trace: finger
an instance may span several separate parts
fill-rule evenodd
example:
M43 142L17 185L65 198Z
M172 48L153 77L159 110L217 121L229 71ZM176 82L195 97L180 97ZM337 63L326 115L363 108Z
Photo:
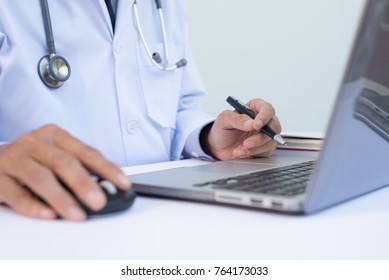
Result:
M131 183L130 179L126 176L120 168L114 164L106 160L97 150L86 145L81 143L78 147L74 147L74 153L80 160L84 165L95 172L103 178L111 181L121 189L125 190L131 187Z
M270 122L270 121L275 115L275 110L273 106L269 103L261 99L253 99L246 105L250 108L251 108L256 115L254 123L254 127L255 129L259 129Z
M270 137L263 133L257 133L253 135L244 140L243 144L243 148L244 148L247 150L256 148L260 147L264 145L268 142L271 142L272 140Z
M244 141L243 145L241 145L233 150L233 155L237 158L261 157L268 157L272 155L277 146L276 142L271 140L270 138L263 134L259 134L252 136Z
M85 166L103 178L111 181L121 189L127 189L131 186L131 182L127 176L123 173L121 169L112 163L107 160L95 149L86 145L77 139L73 137L67 132L61 129L54 125L49 125L44 128L51 135L53 135L53 142L59 147L74 154L81 162Z
M273 154L277 147L277 143L274 141L269 141L264 144L265 145L255 147L250 149L248 149L248 156L253 157L269 157Z
M270 121L268 124L277 134L280 134L282 130L281 124L277 116L274 116Z
M24 158L18 162L18 168L9 168L5 171L11 176L14 177L25 185L34 193L43 200L62 217L65 219L76 221L81 221L86 219L86 214L80 207L76 201L60 184L52 172L48 168L29 158Z
M1 176L0 179L1 194L0 201L6 204L17 212L23 215L35 218L46 219L55 219L57 216L53 210L43 203L34 198L30 192L11 178L5 176Z
M225 129L236 129L242 131L251 131L254 129L253 126L254 121L248 116L244 114L241 114L236 111L227 110L222 112L217 120L221 122L222 127Z
M250 137L245 140L244 144L245 148L252 148L254 147L263 145L264 143L273 139L270 137L265 133L259 129L259 133L254 134ZM267 125L276 133L279 134L281 131L281 125L277 117L275 115Z

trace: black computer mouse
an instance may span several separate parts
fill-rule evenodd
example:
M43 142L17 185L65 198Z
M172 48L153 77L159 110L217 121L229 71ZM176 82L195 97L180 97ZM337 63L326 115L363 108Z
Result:
M100 177L95 175L91 175L92 177L98 184L104 192L107 197L107 202L105 206L100 210L96 211L92 210L78 199L69 188L65 184L64 187L71 193L72 193L77 201L87 214L89 216L97 216L115 213L121 211L123 211L131 207L136 197L135 191L131 188L125 191L119 189L110 181L103 179Z

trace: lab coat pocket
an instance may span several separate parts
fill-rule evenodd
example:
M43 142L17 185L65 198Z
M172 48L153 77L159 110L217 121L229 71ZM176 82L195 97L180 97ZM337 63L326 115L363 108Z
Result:
M178 69L170 71L165 71L157 69L150 60L141 44L138 49L138 59L140 80L144 95L147 112L149 117L163 128L175 128L176 124L176 117L178 108L181 84L181 69ZM179 48L169 44L170 60L175 62L177 57L179 57ZM151 51L157 51L163 56L163 44L155 44L150 46Z

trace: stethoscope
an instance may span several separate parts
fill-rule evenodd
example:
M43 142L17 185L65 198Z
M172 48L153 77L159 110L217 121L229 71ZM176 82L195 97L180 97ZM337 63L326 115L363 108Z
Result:
M161 55L157 52L151 52L146 41L139 18L137 6L137 1L135 0L133 4L133 8L137 29L143 45L150 60L156 68L165 71L169 71L177 69L186 66L187 60L183 58L174 64L169 65L169 51L168 47L166 31L164 17L163 15L161 1L159 0L155 0L156 7L159 15L161 30L163 37L163 42L165 59L165 63L162 62Z
M46 40L48 51L48 55L43 56L38 63L38 74L44 84L51 88L58 88L62 86L66 80L68 80L71 74L71 70L69 62L63 57L56 54L55 43L52 28L50 13L47 0L40 0L42 13L44 24ZM167 40L164 17L163 16L161 1L159 0L155 0L156 7L158 11L163 38L163 42L165 61L163 62L161 55L157 52L151 52L146 41L139 18L137 6L137 1L135 0L133 4L133 10L137 29L143 45L150 60L157 69L165 71L171 71L186 66L187 60L183 58L174 64L169 64L169 50Z

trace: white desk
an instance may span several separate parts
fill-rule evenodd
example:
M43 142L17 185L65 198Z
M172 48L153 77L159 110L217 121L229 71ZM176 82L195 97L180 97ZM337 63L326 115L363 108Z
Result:
M89 220L83 223L74 223L61 220L51 221L43 221L23 217L4 207L0 207L0 259L188 259L389 259L389 187L311 216L291 216L238 208L182 201L144 197L138 197L134 205L129 211L108 217ZM140 171L135 167L125 170L129 173Z

